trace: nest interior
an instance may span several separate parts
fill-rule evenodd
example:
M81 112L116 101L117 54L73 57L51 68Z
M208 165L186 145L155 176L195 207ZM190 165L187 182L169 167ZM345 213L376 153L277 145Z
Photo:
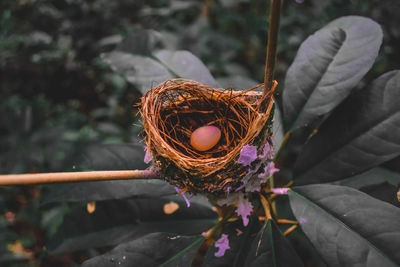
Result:
M223 187L238 185L240 176L245 169L236 163L241 149L244 145L253 143L255 139L264 130L273 106L272 92L266 96L266 111L261 112L262 93L253 91L263 84L246 91L235 91L211 88L203 84L190 80L176 79L167 81L149 90L142 99L141 110L146 144L151 152L156 163L161 171L172 184L193 192L206 191L211 192L223 190ZM218 127L221 131L221 138L217 145L207 151L201 152L195 150L190 144L190 136L195 129L206 125L212 125Z

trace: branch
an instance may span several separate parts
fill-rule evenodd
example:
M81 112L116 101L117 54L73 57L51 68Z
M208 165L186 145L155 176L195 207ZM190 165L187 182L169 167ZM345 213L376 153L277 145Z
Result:
M276 57L276 53L278 40L278 37L280 18L282 0L271 0L270 12L269 27L267 49L266 60L264 82L264 96L268 95L271 89L273 84L274 70Z
M26 174L18 174L0 175L0 186L11 185L26 185L33 184L52 183L73 182L88 181L111 180L136 179L160 179L158 172L149 170L122 170L118 171L99 171L77 172L70 172L48 173Z

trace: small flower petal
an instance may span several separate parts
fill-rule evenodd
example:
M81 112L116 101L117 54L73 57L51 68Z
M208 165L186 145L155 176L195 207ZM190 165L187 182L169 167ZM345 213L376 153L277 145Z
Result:
M241 150L240 155L238 161L238 163L243 165L244 166L249 166L253 161L257 159L257 147L255 146L249 145L245 145Z
M302 218L299 219L299 223L302 224L308 223L306 222L308 221L307 218L300 217Z
M189 200L186 196L185 193L180 193L183 191L177 187L175 187L176 192L180 195L182 196L186 203L187 207L191 207L189 206L191 205Z
M148 163L153 160L153 157L150 151L146 145L144 148L145 152L144 161L146 163Z
M222 257L227 249L230 249L228 235L226 234L222 234L220 238L215 242L215 247L219 248L218 249L218 250L214 255L217 257Z
M276 194L288 194L288 192L289 188L272 188L271 191L272 192Z
M265 166L264 171L264 172L259 174L258 176L259 178L268 177L272 176L273 174L279 171L279 169L277 168L275 168L275 164L274 162L270 162Z
M273 150L269 143L267 142L264 147L263 150L262 154L257 157L260 159L272 158L273 154Z
M216 204L220 206L228 205L227 206L234 204L238 201L239 195L241 193L229 193L231 194L226 194L228 195L224 198L221 198L216 201Z
M242 217L244 227L245 226L247 226L249 221L248 217L251 213L253 209L253 207L251 203L245 198L244 199L244 195L241 193L239 196L239 200L236 211L237 214Z

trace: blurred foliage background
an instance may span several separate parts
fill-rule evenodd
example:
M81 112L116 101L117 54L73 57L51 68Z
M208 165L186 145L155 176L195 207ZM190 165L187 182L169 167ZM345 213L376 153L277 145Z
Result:
M120 76L112 72L100 58L101 53L110 51L116 47L145 54L156 49L189 50L203 61L222 87L248 88L263 81L269 1L251 0L126 0L115 1L95 0L86 1L79 0L2 0L0 7L0 173L67 171L85 168L78 165L85 150L94 144L140 143L140 123L135 105L141 95L140 91ZM378 60L363 82L371 80L379 74L400 67L400 19L398 15L400 4L398 0L379 1L375 0L306 0L302 1L288 0L283 3L276 78L280 84L276 95L278 100L284 83L284 74L291 63L301 42L309 35L333 19L346 15L360 15L372 18L380 24L384 31L384 42ZM58 256L47 256L45 245L61 223L64 215L78 204L41 207L40 198L44 190L41 186L0 187L0 266L74 266L98 252L88 251Z

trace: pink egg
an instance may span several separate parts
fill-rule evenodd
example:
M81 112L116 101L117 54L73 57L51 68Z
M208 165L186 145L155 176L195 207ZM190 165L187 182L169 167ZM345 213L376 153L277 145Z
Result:
M219 128L215 126L203 126L199 128L198 128L192 133L191 137L190 142L193 148L199 151L206 151L212 148L217 144L221 137L221 132Z

